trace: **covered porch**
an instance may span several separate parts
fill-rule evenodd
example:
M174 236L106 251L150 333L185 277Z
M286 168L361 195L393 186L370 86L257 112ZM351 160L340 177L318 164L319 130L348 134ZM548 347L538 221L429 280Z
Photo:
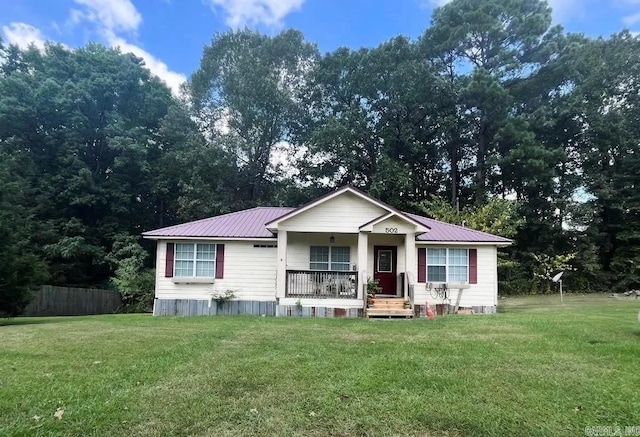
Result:
M366 309L368 284L376 281L381 289L377 293L392 299L400 299L412 302L410 280L416 276L412 272L417 268L416 235L429 231L428 227L397 210L348 186L344 190L331 193L267 224L267 229L277 235L277 256L276 297L279 305L295 305L299 307L318 307L348 309L359 309L362 316Z
M280 305L341 307L342 308L359 308L365 311L367 306L367 290L369 282L376 282L379 288L378 296L413 303L412 285L415 277L412 268L407 267L416 265L415 233L401 233L395 228L386 233L364 232L353 233L323 232L318 233L282 231L278 231L278 252L277 297Z

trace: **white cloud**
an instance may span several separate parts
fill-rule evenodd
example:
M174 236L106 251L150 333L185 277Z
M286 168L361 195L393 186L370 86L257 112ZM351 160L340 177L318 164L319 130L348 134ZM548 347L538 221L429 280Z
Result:
M14 44L25 50L30 44L34 44L40 51L44 49L46 39L38 28L22 22L14 22L6 26L2 26L2 32L7 42Z
M131 53L143 59L147 68L151 71L151 73L166 83L175 95L179 94L180 85L186 81L186 76L182 74L170 70L165 63L140 47L130 43L108 31L104 33L107 41L112 47L119 47L122 52L127 53Z
M622 21L626 27L634 26L640 22L640 12L635 12L624 16L622 19ZM623 0L624 6L628 7L631 11L635 10L637 11L640 4L640 0Z
M430 6L435 7L440 7L445 5L446 4L451 2L453 0L429 0L429 2ZM427 7L426 3L423 3L423 7Z
M577 16L583 18L587 10L586 4L589 1L581 0L546 0L552 9L553 17L553 22L562 22L570 18L574 18Z
M289 14L300 9L305 0L207 0L215 12L220 8L226 13L226 22L230 27L235 28L241 27L247 25L264 24L264 25L277 27L282 25L282 20Z
M623 17L623 21L626 26L630 26L640 22L640 12Z
M128 41L120 34L136 32L142 22L142 17L131 0L73 0L80 8L70 10L69 24L75 25L85 22L91 22L95 27L96 32L110 47L119 47L123 53L131 53L143 59L147 68L156 76L167 84L174 94L177 95L181 84L187 80L185 75L170 70L167 64L139 46Z
M84 10L73 9L71 12L71 21L76 24L82 21L89 21L95 23L108 30L113 31L136 31L142 21L142 17L130 0L73 0L77 5L84 6Z

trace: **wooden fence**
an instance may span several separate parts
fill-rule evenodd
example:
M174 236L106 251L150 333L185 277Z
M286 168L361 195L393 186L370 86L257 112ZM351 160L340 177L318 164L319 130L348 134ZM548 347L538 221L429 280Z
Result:
M60 287L45 285L39 290L33 293L33 299L25 309L23 316L64 316L98 314L107 314L116 312L121 309L122 305L121 295L118 291L110 290L76 288Z

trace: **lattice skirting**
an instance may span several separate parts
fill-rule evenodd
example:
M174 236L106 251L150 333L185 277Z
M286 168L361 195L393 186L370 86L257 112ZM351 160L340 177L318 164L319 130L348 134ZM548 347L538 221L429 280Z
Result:
M279 305L274 301L231 301L219 304L215 301L190 299L155 299L153 312L153 316L200 316L233 315L273 316L290 317L350 317L355 318L363 316L363 310L359 308L333 308L317 306L307 307L299 307L295 305Z
M245 315L268 316L276 316L276 301L231 301L219 304L215 301L190 299L154 299L153 316L203 316L226 315Z
M363 317L363 308L335 308L319 306L304 307L300 307L293 305L278 305L276 311L277 316L289 317L293 316L308 317L320 317L324 318L341 317L356 318Z
M473 306L469 307L459 307L459 314L469 314L472 310L474 314L496 314L496 306ZM432 309L436 315L452 314L454 310L454 305L438 304L436 305L431 305ZM414 305L414 317L426 317L426 305Z
M214 301L189 299L155 299L153 312L153 316L203 316L226 315L245 315L291 317L321 317L326 318L339 317L358 318L364 315L362 308L336 308L319 306L301 307L294 305L278 305L276 301L231 301L220 304ZM473 306L460 308L460 313L470 313L472 309L474 314L496 314L496 306ZM435 305L431 307L437 315L453 313L453 305ZM426 305L414 305L414 317L426 317Z

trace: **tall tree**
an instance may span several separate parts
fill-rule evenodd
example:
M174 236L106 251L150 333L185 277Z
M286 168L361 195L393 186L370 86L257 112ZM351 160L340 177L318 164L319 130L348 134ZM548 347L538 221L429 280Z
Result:
M334 186L348 183L365 188L382 199L398 206L406 206L437 191L446 176L442 169L440 145L442 138L440 127L451 106L447 88L434 66L422 57L418 45L404 37L396 37L373 49L354 51L341 48L327 55L318 63L313 75L311 111L313 122L307 144L309 148L307 175L311 180L326 178L327 185Z
M480 205L487 195L487 181L490 167L487 163L487 156L494 152L496 145L496 135L509 114L509 109L514 103L507 84L515 79L526 77L537 71L547 52L545 47L553 36L558 34L559 28L551 29L551 10L545 1L535 0L489 0L478 3L474 0L455 0L433 11L432 25L425 34L424 42L435 53L446 54L458 68L458 73L468 77L462 98L465 103L464 117L469 118L475 153L475 202Z
M22 163L14 168L32 189L32 196L25 200L37 221L47 225L32 237L50 267L51 281L56 284L93 285L106 282L111 271L103 258L110 250L114 236L121 232L136 234L158 222L158 200L160 196L152 182L156 163L161 153L160 123L173 102L169 89L147 71L139 58L97 45L72 50L50 44L42 54L34 48L21 52L14 47L9 55L11 62L2 65L4 76L0 78L0 152Z
M587 231L597 248L598 261L604 274L598 280L612 288L621 290L640 286L640 196L637 191L640 184L640 64L637 57L640 52L640 40L627 32L623 32L606 40L602 38L583 44L575 59L580 74L576 78L573 94L573 103L576 110L575 120L580 124L579 149L582 162L581 174L585 182L585 200L589 200L593 212Z
M274 155L278 153L288 155L291 148L295 148L301 125L306 118L302 101L306 76L319 56L315 46L305 41L300 31L289 30L272 37L248 30L218 34L206 48L199 68L189 80L188 91L194 114L209 143L224 150L234 156L239 173L235 196L241 203L255 204L263 202L273 195L272 185L278 178L277 169L273 167Z

